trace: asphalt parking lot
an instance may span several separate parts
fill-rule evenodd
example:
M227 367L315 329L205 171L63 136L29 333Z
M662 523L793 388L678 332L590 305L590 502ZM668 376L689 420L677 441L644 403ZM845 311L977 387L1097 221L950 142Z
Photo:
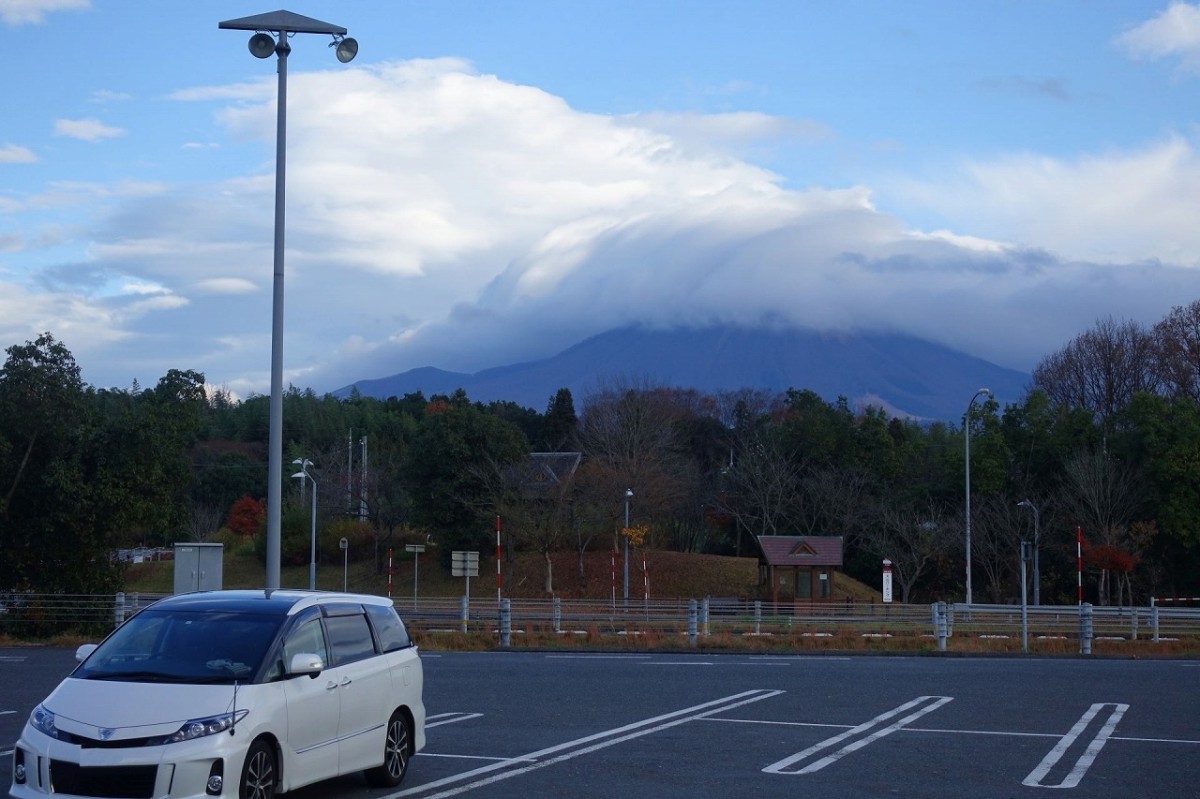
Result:
M1011 797L1053 790L1080 797L1200 797L1200 660L1164 660L789 656L490 652L486 653L424 653L429 742L399 791L372 790L356 775L295 791L290 797L486 797L563 796L746 797L799 793L833 797ZM31 707L72 667L70 651L0 649L0 752L8 753ZM0 777L7 786L12 766L5 753Z

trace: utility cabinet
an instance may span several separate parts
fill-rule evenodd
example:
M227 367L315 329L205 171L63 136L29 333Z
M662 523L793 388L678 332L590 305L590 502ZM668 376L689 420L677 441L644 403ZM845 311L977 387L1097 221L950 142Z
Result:
M174 548L174 593L178 594L198 591L221 590L223 581L222 569L223 559L223 543L175 543Z

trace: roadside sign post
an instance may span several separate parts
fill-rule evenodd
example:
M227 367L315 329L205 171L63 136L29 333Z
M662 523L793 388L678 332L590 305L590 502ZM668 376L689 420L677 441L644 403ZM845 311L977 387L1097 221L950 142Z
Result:
M414 585L413 598L415 607L418 595L418 568L419 554L425 551L424 545L407 544L406 551L414 554Z
M479 560L479 553L475 551L452 551L452 576L459 577L465 577L465 591L463 599L462 632L466 633L469 614L469 595L470 577L478 576Z
M893 602L893 583L892 562L889 558L882 561L883 566L882 589L882 602L889 604Z
M343 591L346 592L348 587L348 538L342 537L339 542L339 548L343 551L344 563L344 570Z

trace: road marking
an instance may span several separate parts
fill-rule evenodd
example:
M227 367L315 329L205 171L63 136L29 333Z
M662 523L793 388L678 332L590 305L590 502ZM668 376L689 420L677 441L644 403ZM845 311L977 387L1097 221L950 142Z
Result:
M858 750L902 728L908 724L952 701L952 697L923 696L915 699L838 735L821 742L801 752L772 764L761 770L766 773L796 775L814 773L835 762L846 755ZM822 751L863 734L877 727L881 727L866 737L851 741L832 753L821 758L798 770L787 770L792 766L813 756ZM883 723L906 713L901 719L881 728Z
M450 712L427 717L425 727L427 729L448 724L460 722L481 717L484 714L478 713Z
M1072 728L1046 756L1038 766L1023 780L1022 784L1029 787L1058 788L1073 788L1078 785L1111 735L1129 705L1117 703L1098 703L1092 705ZM1080 756L1073 767L1060 783L1047 785L1041 783L1104 708L1113 708L1108 718Z
M518 758L513 758L382 797L380 799L393 799L420 794L477 777L483 778L426 797L426 799L444 799L600 750L627 741L782 694L782 690L755 689L653 717L533 752ZM493 773L517 763L526 764L519 768L499 773ZM540 758L555 755L546 761Z
M652 656L648 655L605 654L596 654L592 655L582 654L553 654L544 656L548 659L566 659L570 660L593 659L602 659L609 660L613 659L630 660L643 660Z

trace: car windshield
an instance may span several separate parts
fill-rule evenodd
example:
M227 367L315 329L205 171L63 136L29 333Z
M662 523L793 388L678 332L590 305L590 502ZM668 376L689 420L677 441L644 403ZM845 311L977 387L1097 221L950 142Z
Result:
M147 609L128 620L98 647L74 673L77 678L145 682L206 683L248 681L255 676L285 617L226 611L179 611Z

